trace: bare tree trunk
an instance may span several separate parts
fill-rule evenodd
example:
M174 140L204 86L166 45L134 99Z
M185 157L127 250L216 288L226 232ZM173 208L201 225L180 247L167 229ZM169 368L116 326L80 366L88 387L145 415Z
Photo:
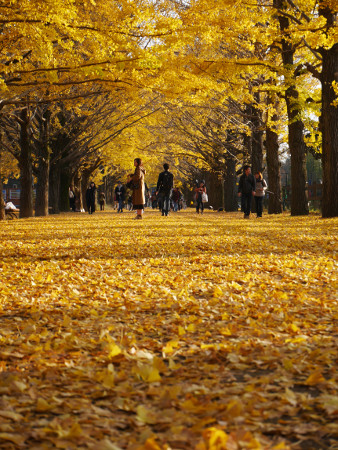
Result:
M27 108L21 110L19 123L20 125L20 139L19 137L20 153L19 161L21 190L20 197L20 218L33 217L33 185L32 162L31 145L29 137L29 128L30 120Z
M47 108L41 118L40 125L40 140L37 147L38 159L38 170L36 191L35 214L37 216L47 216L49 212L48 208L49 188L50 155L48 146L49 132L49 124L51 115Z
M85 211L88 211L86 201L86 191L88 187L89 183L89 178L90 180L91 173L87 172L88 171L84 171L82 172L81 183L81 201L84 207Z
M337 95L334 90L333 86L334 82L338 83L338 45L336 42L331 49L321 49L322 59L322 71L321 75L322 91L322 107L321 114L322 146L323 178L322 213L323 217L338 217L338 107L334 105L334 101L337 101ZM328 6L326 2L320 1L320 7L319 11L321 16L325 17L328 27L334 27L337 19L337 6L335 11Z
M77 171L74 177L74 181L75 201L75 210L79 212L84 210L84 204L83 206L82 196L81 191L82 193L81 183L82 185L81 172L79 171Z
M237 178L236 173L236 161L234 157L228 153L225 156L226 162L224 182L224 205L225 211L230 212L238 210L238 201L236 185Z
M2 156L1 149L0 147L0 220L4 220L5 218L4 202L3 191L3 183L1 171L2 163L1 158L2 160ZM2 136L0 132L0 145L1 143Z
M65 168L61 169L60 178L60 188L59 201L59 205L60 211L65 212L69 212L70 208L69 199L69 188L71 184L71 174L69 170Z
M266 135L266 155L267 165L268 179L269 183L268 190L270 191L269 195L268 206L268 214L278 214L282 213L281 186L280 165L278 151L279 151L278 136L276 132L271 128L267 126ZM273 120L277 120L277 116L273 116L276 118Z
M0 171L0 220L4 220L5 218L4 200L3 193L3 185L1 173ZM1 151L0 153L0 169L1 167Z
M50 167L49 182L49 206L51 207L52 211L54 214L58 214L60 212L59 205L60 182L60 169L59 164L55 163Z
M48 154L47 157L40 160L39 167L39 174L37 180L36 191L35 214L37 216L47 216L49 211L48 209L49 189L49 172L50 162Z
M302 122L299 118L301 114L301 107L298 100L299 94L295 86L292 82L295 77L293 71L295 47L294 47L291 39L288 39L289 27L289 18L282 13L286 3L282 0L273 0L274 7L282 12L278 17L280 27L283 37L281 40L283 67L289 71L288 78L292 81L285 93L285 99L287 107L288 121L288 141L291 158L291 215L307 215L309 212L307 195L306 194L306 182L307 178L306 169L306 147L303 136L304 126Z
M251 157L252 173L254 174L258 172L262 172L263 168L263 140L262 117L262 112L256 108L252 107L252 152ZM255 93L254 97L258 105L260 101L260 97L259 93Z
M288 129L288 140L291 156L291 215L307 215L309 212L306 188L307 179L306 162L306 146L304 140L304 126L302 121L295 118L299 116L301 111L295 105L295 101L298 97L298 92L292 87L285 92L289 122Z

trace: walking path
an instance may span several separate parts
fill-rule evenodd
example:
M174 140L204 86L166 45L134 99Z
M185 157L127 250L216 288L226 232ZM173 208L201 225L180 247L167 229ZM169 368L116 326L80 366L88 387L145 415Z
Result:
M338 400L337 391L337 219L324 220L319 217L264 216L260 219L243 220L241 213L226 214L207 211L202 217L186 210L163 218L156 212L146 212L143 221L134 221L131 214L106 211L92 215L71 213L57 216L0 222L0 448L51 448L107 450L112 449L310 449L336 448Z

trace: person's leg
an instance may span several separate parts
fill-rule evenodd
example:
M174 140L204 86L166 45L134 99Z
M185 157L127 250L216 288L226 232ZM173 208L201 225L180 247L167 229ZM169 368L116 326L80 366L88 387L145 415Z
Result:
M170 205L170 200L169 195L166 195L165 200L165 215L168 216Z
M201 214L203 214L204 208L204 204L201 200L200 206L201 204Z
M254 197L257 198L257 217L262 217L263 207L263 197Z
M247 194L243 193L242 195L243 199L243 204L244 214L246 218L249 217L251 209L251 194Z
M246 210L247 216L250 216L251 209L252 199L252 195L251 193L247 195L247 201Z

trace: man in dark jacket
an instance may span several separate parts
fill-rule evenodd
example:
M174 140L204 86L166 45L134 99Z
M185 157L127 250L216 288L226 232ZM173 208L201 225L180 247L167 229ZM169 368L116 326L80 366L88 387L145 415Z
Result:
M242 198L242 209L244 213L244 218L248 219L250 215L252 198L252 195L255 195L256 182L254 177L251 173L251 167L247 165L243 167L243 173L239 179L238 196Z
M156 195L159 195L160 199L161 206L162 216L168 216L170 203L170 194L173 187L173 174L169 170L169 166L166 162L165 164L163 164L164 171L159 174L156 191Z

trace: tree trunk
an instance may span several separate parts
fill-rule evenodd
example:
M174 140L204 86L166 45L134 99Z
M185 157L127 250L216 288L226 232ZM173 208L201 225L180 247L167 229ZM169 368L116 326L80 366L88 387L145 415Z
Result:
M1 171L2 163L1 158L2 160L1 148L0 150L0 220L4 220L5 218L4 202L3 191L3 183ZM0 132L0 144L1 142L2 136Z
M84 171L82 172L81 183L81 201L84 207L84 210L87 211L86 196L86 191L88 187L91 174L86 171Z
M4 220L5 218L4 200L3 193L3 184L1 174L0 172L0 220ZM1 152L0 154L0 164L1 162Z
M334 91L333 86L334 81L338 84L338 45L336 42L331 49L321 51L323 57L321 78L322 86L322 106L321 119L322 141L323 184L322 203L322 217L338 217L338 105L334 106L332 102L337 101L337 96Z
M284 77L291 81L285 92L285 99L287 107L288 121L288 141L291 158L291 215L307 215L309 212L307 195L306 194L306 182L307 178L306 171L306 147L303 136L304 126L300 118L302 110L298 102L299 94L293 82L295 75L293 71L295 49L289 36L289 19L282 14L278 14L278 19L283 37L281 41L283 66L289 73ZM287 3L282 0L273 0L274 7L282 11Z
M51 114L48 108L43 113L40 120L40 138L37 145L38 167L38 171L36 188L35 211L35 216L48 216L49 173L50 163L50 154L48 146L49 134L49 129Z
M228 153L225 155L226 163L224 182L224 205L225 211L230 212L238 210L238 200L236 184L237 179L236 172L236 161L234 157Z
M282 213L281 186L280 165L279 161L279 157L278 150L279 152L278 136L276 132L271 128L267 126L266 135L266 157L267 163L268 181L269 183L268 188L269 192L268 207L268 214L278 214ZM277 116L274 116L273 120L277 120Z
M59 205L60 183L60 168L59 164L55 163L50 167L49 182L49 205L51 208L53 214L57 214L60 212Z
M251 110L252 118L251 120L252 124L252 143L251 147L252 151L251 158L252 173L262 172L263 168L263 137L262 116L262 112L258 109L252 106ZM260 102L260 97L259 93L255 93L254 96L258 105Z
M71 174L70 174L68 169L61 169L60 178L60 185L59 204L59 208L61 212L69 212L70 210L69 197L69 188L71 184Z
M37 216L47 216L49 212L48 206L49 190L49 172L50 164L49 155L45 158L41 158L39 164L39 172L37 180L36 191L35 214Z
M295 216L300 215L306 215L309 213L307 193L306 190L307 179L306 162L306 147L303 136L304 136L304 126L302 121L296 118L302 111L295 106L295 101L298 97L298 93L295 88L291 87L285 93L289 121L288 130L288 141L291 157L291 215Z
M19 137L20 153L19 161L21 190L20 197L20 218L33 217L33 185L32 162L31 146L29 136L29 126L30 120L27 109L25 107L20 114L20 139Z
M74 177L74 182L75 202L75 210L78 212L80 212L84 210L84 206L83 205L81 191L82 193L81 187L82 181L81 176L81 172L79 171L77 171Z

